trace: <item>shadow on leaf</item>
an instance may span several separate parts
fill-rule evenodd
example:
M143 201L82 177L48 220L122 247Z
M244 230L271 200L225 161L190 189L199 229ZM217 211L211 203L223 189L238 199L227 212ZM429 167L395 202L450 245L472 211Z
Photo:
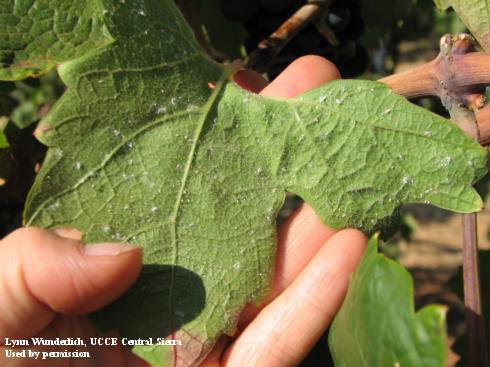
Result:
M121 336L132 339L165 337L180 329L183 325L197 317L204 307L206 296L204 285L201 278L195 273L179 266L165 265L144 265L140 277L127 293L114 302L103 309L92 314L91 318L96 328L106 332L114 330L114 325Z

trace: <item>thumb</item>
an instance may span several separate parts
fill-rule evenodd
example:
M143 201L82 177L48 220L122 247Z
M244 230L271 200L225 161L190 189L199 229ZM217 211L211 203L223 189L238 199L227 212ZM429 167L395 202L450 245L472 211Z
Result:
M0 341L5 337L20 338L34 335L51 322L57 313L72 314L83 314L94 311L109 303L125 292L136 279L141 269L142 253L138 247L120 244L106 244L84 245L71 234L69 238L60 236L50 231L34 228L24 228L14 232L0 241L0 316Z

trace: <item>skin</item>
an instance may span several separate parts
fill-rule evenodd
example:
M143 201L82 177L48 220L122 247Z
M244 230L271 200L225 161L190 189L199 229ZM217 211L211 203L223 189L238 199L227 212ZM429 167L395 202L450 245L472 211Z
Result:
M137 278L141 268L142 252L138 247L111 243L86 246L81 242L81 234L73 229L58 229L51 231L34 228L22 228L0 240L0 350L0 366L67 366L67 360L51 358L40 363L30 359L5 359L5 338L23 339L38 336L49 338L87 337L95 336L96 332L85 315L102 307L122 295ZM261 307L250 305L245 308L239 320L237 334L233 337L223 337L200 367L274 367L295 366L303 359L329 325L340 306L347 290L349 278L361 259L367 240L361 232L351 229L336 231L323 225L308 205L302 205L282 226L279 231L276 274L270 294ZM294 62L269 85L259 74L249 71L239 71L234 80L244 88L264 96L291 98L341 76L334 65L321 57L307 56ZM70 366L148 366L124 347L89 347L92 359L72 359ZM46 351L54 351L54 347L47 347Z

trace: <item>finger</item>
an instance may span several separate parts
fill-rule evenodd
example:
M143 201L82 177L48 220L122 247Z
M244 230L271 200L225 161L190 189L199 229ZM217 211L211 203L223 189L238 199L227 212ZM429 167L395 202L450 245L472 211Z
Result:
M253 93L258 93L267 86L268 82L261 74L252 70L243 69L238 71L234 76L234 80L240 87Z
M323 224L312 208L306 204L304 204L289 217L279 230L279 244L276 263L276 274L271 294L272 300L276 297L289 286L311 260L328 239L334 235L337 231Z
M224 351L231 343L231 338L225 335L222 335L211 351L206 357L204 361L199 364L199 367L220 367L220 362L222 355Z
M263 307L273 300L286 289L311 260L321 247L330 237L334 235L337 231L323 224L312 208L305 203L299 208L283 223L279 230L278 239L278 245L276 257L276 265L273 283L271 290L267 297L266 301L260 306L248 305L243 312L239 321L239 328L242 329L251 322L251 321Z
M113 244L82 245L79 241L59 236L50 231L33 228L25 228L14 232L0 242L0 257L2 261L0 273L0 341L4 337L25 337L36 334L53 319L55 313L82 314L93 311L107 304L122 294L136 279L140 271L142 258L141 250L133 246Z
M350 276L361 259L367 240L360 231L349 229L337 233L324 245L289 288L264 309L258 315L228 350L224 357L224 365L230 367L244 367L261 366L276 367L295 366L301 361L331 322L333 317L339 308L346 292Z
M340 73L334 64L322 57L309 55L299 58L290 64L277 78L261 91L261 95L272 97L280 97L291 98L322 85L329 81L336 79L340 79Z
M75 229L76 228L71 228L62 227L58 228L52 229L52 233L53 232L59 236L64 237L66 238L80 241L82 238L82 233Z
M322 223L311 207L304 203L301 208L294 212L286 222L280 228L278 240L278 248L276 258L276 271L272 289L264 305L271 301L291 283L311 259L318 250L336 231L328 227ZM289 66L270 84L262 90L261 95L284 97L293 97L306 91L320 86L332 80L340 78L340 73L333 63L319 56L306 56L298 59ZM259 311L261 307L251 305L246 307L240 318L239 327L241 328L248 324Z
M310 206L306 204L295 211L281 227L278 236L278 250L276 260L276 274L269 300L273 299L285 289L292 282L321 247L336 231L323 224ZM289 97L293 97L306 91L320 86L332 80L340 78L340 73L333 63L319 56L306 56L296 60L270 84L260 93L263 95Z

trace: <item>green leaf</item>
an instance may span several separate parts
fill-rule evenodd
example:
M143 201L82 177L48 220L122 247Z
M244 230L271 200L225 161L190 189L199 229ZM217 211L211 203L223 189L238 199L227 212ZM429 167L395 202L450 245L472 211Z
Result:
M490 0L434 0L437 6L442 10L452 7L456 12L463 22L473 34L480 44L486 51L490 51Z
M4 131L0 131L0 149L4 148L8 148L9 146L8 140L3 132Z
M31 101L26 101L21 104L12 111L11 120L19 129L23 129L38 120L37 110L37 106Z
M18 81L14 82L15 86L15 90L10 93L9 97L16 102L16 107L6 113L10 115L11 122L16 125L19 129L23 129L40 120L40 115L45 114L48 109L57 101L64 91L64 87L55 72L51 72L36 79L31 78L26 81Z
M0 8L2 12L0 16L0 79L7 80L16 80L38 75L43 73L57 64L83 55L92 49L102 47L113 41L104 24L99 0L79 0L75 1L57 0L25 0L21 1L13 0L0 0Z
M4 132L5 129L8 123L8 118L4 116L0 116L0 149L9 147L9 144L6 136Z
M124 241L144 246L144 269L139 281L122 299L94 316L99 328L120 330L124 336L180 338L185 345L176 349L167 346L135 347L133 351L158 365L190 365L204 358L221 334L234 334L238 315L247 303L259 303L267 294L273 274L276 236L275 219L287 191L297 193L313 206L324 222L334 227L358 227L369 233L388 223L397 207L404 202L427 202L464 213L479 210L482 204L471 184L486 172L486 151L446 120L413 105L376 82L337 81L307 93L295 100L267 99L244 91L228 80L230 70L209 60L202 52L172 0L104 1L102 14L114 42L61 65L59 72L68 89L37 129L39 138L51 148L30 194L25 212L26 224L46 227L73 226L83 231L85 242Z
M368 247L360 265L352 277L346 298L330 329L329 344L333 359L336 367L368 366L444 367L447 349L445 319L446 307L433 305L427 306L415 313L414 309L412 280L408 272L399 264L378 253L378 239L374 235L369 242Z

